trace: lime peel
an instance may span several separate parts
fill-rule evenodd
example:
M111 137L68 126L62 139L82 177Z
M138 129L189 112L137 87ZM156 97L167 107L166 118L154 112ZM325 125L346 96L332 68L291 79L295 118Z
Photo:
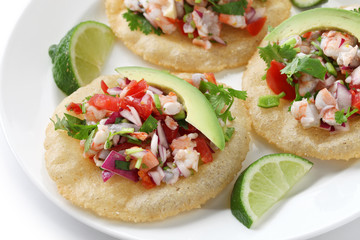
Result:
M256 221L272 206L288 192L312 167L313 163L296 155L285 153L280 154L272 154L264 156L253 163L245 170L240 175L235 183L231 198L231 210L233 215L248 228Z

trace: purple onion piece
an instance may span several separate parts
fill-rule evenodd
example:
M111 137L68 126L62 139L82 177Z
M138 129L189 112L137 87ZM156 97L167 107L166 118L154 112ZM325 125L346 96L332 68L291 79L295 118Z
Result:
M148 89L149 90L153 92L154 94L161 95L164 93L159 89L152 86L149 86Z
M102 171L102 176L103 182L105 182L109 180L114 174L115 176L115 173L105 170Z
M339 48L344 44L345 40L344 38L341 38L341 41L339 45Z
M166 138L165 133L161 125L161 119L159 122L158 120L157 133L159 137L160 146L161 145L165 147L165 148L169 148L169 146Z
M106 119L105 125L112 124L114 124L116 120L116 118L117 118L121 117L120 113L122 109L121 109L117 112L113 112L107 120Z
M249 11L246 13L245 12L245 16L246 18L248 23L251 23L252 19L255 15L256 12L254 8L252 6Z
M137 173L138 171L137 169L131 170L127 170L117 169L115 166L115 161L126 161L125 157L119 153L115 151L111 151L110 153L105 160L102 166L101 165L102 168L111 172L115 174L119 175L135 182L139 181L139 178Z
M120 95L122 91L123 90L119 87L112 87L114 88L110 88L107 90L108 94L113 95Z

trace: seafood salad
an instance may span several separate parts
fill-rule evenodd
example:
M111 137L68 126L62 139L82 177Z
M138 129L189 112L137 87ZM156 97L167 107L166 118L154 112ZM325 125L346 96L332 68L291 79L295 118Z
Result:
M360 53L358 45L358 39L351 35L340 31L331 30L329 31L313 31L300 35L292 36L276 43L270 44L260 49L260 55L268 64L267 72L265 77L268 85L279 96L262 96L266 98L283 97L288 100L293 100L289 110L295 119L299 121L304 128L317 127L332 132L345 131L349 131L349 127L348 118L355 114L360 106ZM274 59L268 54L274 49L279 52L281 57Z
M160 34L171 34L178 29L191 40L193 44L208 49L212 47L212 42L216 42L225 45L226 43L221 36L222 25L225 24L237 29L246 29L250 34L254 36L258 34L264 25L266 20L265 12L265 8L252 8L253 0L219 0L221 1L206 0L125 0L123 4L128 8L128 12L124 14L124 18L126 18L131 29L133 23L132 18L133 14L143 15L153 28L155 33Z

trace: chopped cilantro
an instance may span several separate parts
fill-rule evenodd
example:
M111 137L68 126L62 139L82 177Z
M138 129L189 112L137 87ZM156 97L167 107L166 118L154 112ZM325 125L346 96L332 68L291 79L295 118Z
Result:
M225 138L225 141L228 142L231 138L233 134L235 129L232 127L225 127L223 130Z
M241 91L226 87L222 85L217 85L210 82L200 81L200 90L205 96L209 101L215 111L217 117L221 119L226 123L227 120L233 120L234 118L231 114L230 109L234 101L234 98L245 100L247 96L246 91ZM226 107L225 111L222 110Z
M268 67L270 67L270 64L272 60L273 60L284 63L285 59L289 61L290 61L296 57L297 51L289 45L285 44L281 46L275 43L274 42L272 46L270 43L265 47L259 47L259 53L262 59L266 62Z
M143 15L144 14L134 12L128 9L128 11L127 12L123 14L123 16L126 20L131 31L138 30L142 31L145 35L147 35L153 32L154 33L158 35L164 34L160 28L156 28L153 26L151 24Z
M310 55L297 55L293 60L292 62L287 64L286 67L281 70L281 73L285 74L290 78L295 74L299 72L303 72L322 80L324 79L327 71L326 67L324 67L321 63L319 59L315 59L310 57Z
M360 14L360 8L356 9L351 10L353 11Z
M61 120L56 114L56 123L54 120L50 119L54 124L55 128L55 130L63 130L67 131L68 136L70 136L74 138L79 140L83 140L88 139L89 135L93 132L92 131L97 129L97 125L86 125L86 121L65 113L64 116Z
M130 168L130 162L127 161L115 160L115 168L118 169L125 170L129 170Z
M358 112L358 109L354 109L351 111L350 112L350 107L349 107L347 112L345 115L344 112L345 112L344 109L343 109L339 111L335 112L335 120L338 124L342 124L347 122L348 118L357 112Z
M96 130L94 129L93 129L88 137L85 142L84 147L84 152L87 152L90 148L92 141L94 135Z
M213 5L212 8L214 11L219 13L231 15L241 15L243 16L247 7L248 3L247 0L240 0L235 2L231 2L224 4L220 5L215 2L217 1L211 0L208 1Z

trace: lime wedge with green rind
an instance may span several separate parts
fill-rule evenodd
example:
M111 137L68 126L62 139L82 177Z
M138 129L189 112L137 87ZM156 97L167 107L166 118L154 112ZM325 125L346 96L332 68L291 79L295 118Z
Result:
M313 163L301 157L292 154L283 153L279 154L272 154L264 156L253 163L245 170L240 175L235 183L231 197L231 210L233 215L249 229L256 220L257 220L271 207L279 200L312 168Z
M56 84L65 94L69 95L80 87L84 86L100 75L101 69L111 50L114 40L114 35L111 29L107 25L94 21L86 21L80 23L71 29L61 40L59 44L50 46L49 50L49 54L52 60L53 66L53 76Z

